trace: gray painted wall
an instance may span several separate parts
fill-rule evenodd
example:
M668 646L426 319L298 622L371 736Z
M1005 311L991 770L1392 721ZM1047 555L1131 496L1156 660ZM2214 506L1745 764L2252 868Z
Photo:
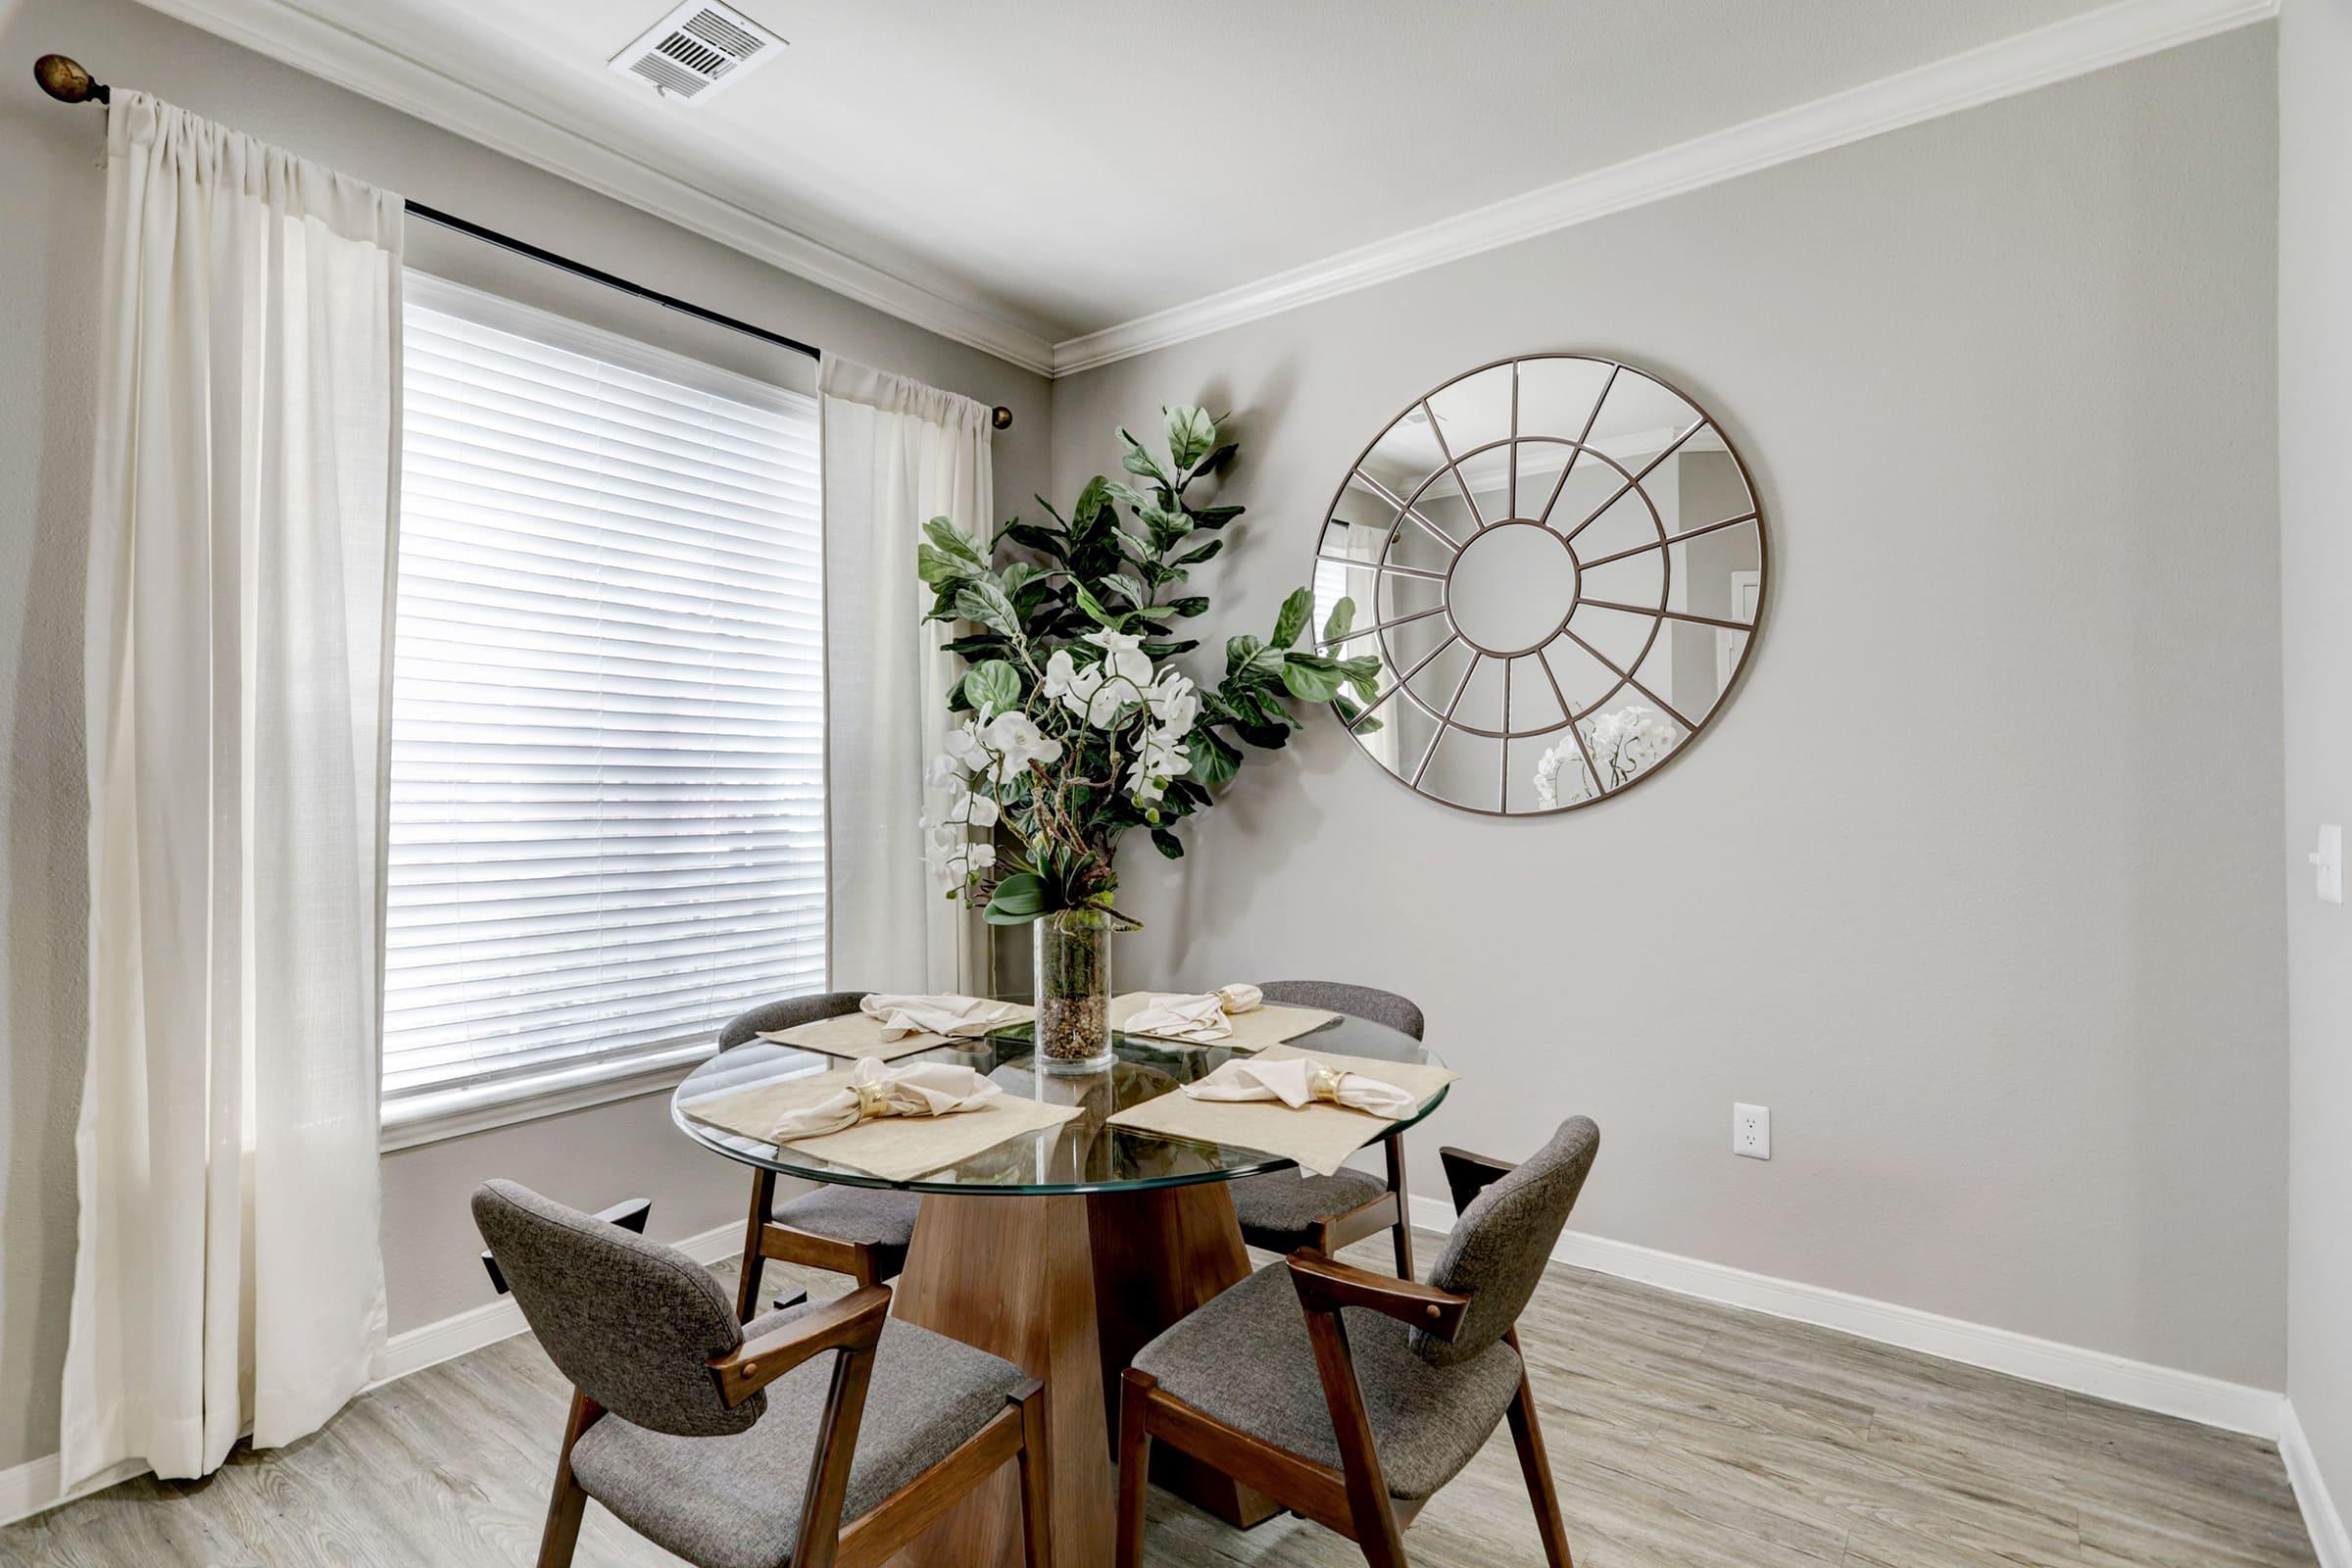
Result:
M1123 980L1176 985L1303 972L1393 985L1425 1003L1433 1040L1468 1076L1413 1151L1418 1191L1439 1194L1439 1142L1523 1156L1568 1112L1595 1115L1608 1142L1578 1217L1588 1232L2269 1388L2284 1378L2285 1074L2274 314L2276 34L2265 24L1056 382L1054 493L1116 462L1111 429L1181 400L1238 413L1246 538L1201 578L1229 631L1263 630L1284 591L1305 580L1321 513L1359 446L1427 386L1512 351L1589 347L1645 361L1713 409L1753 467L1773 527L1776 582L1745 687L1686 760L1624 798L1560 818L1498 823L1423 803L1384 776L1326 721L1289 756L1255 759L1176 868L1139 849L1122 902L1150 923L1121 956ZM1735 1099L1773 1107L1776 1158L1757 1164L1727 1152Z
M72 53L112 82L138 86L322 162L710 307L1015 411L1015 426L996 440L1000 489L1009 498L1043 487L1050 401L1044 379L869 310L697 236L122 0L28 0L0 10L0 1470L55 1450L57 1379L65 1348L75 1217L73 1132L81 1080L86 909L80 692L82 573L102 224L103 119L97 110L67 110L38 95L24 65L43 51ZM688 1236L738 1217L745 1192L735 1169L695 1152L669 1125L660 1095L387 1155L383 1227L394 1333L489 1299L463 1198L482 1176L509 1175L584 1205L651 1195L658 1234ZM806 365L412 223L416 258L469 282L501 288L753 371L807 376Z
M2296 0L2283 11L2280 28L2280 222L2278 310L2285 732L2284 880L2287 917L2290 1130L2288 1394L2338 1509L2352 1509L2352 1145L2343 1124L2352 1113L2352 907L2319 904L2304 859L2323 821L2352 826L2352 533L2345 516L2352 500L2352 309L2345 260L2352 248L2352 5L2345 0Z

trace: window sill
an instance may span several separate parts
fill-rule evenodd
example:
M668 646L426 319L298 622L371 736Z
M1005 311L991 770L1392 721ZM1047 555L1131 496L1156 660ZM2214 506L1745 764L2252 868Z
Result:
M557 1072L505 1084L457 1090L385 1108L379 1136L379 1152L390 1152L674 1088L697 1065L715 1054L715 1044L706 1040L655 1055Z

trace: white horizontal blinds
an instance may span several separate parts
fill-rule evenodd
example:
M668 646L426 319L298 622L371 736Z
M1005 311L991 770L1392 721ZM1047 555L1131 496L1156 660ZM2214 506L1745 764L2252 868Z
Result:
M819 452L814 401L413 273L404 328L406 394L392 760L383 1082L386 1117L530 1091L540 1082L625 1071L707 1047L718 1022L755 1002L821 988L825 967Z

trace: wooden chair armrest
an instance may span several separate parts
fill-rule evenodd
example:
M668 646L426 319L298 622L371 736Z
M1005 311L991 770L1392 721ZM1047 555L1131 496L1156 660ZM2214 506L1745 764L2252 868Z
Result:
M1516 1168L1514 1164L1449 1147L1443 1147L1440 1154L1457 1215L1466 1209L1489 1185Z
M644 1234L650 1215L650 1199L632 1199L598 1212L592 1217L640 1235ZM492 1253L485 1249L479 1255L496 1294L502 1296L510 1294L510 1288Z
M1365 1307L1450 1342L1458 1335L1470 1298L1414 1282L1372 1273L1339 1262L1303 1249L1287 1259L1292 1281L1304 1309L1310 1313L1335 1312L1345 1307Z
M879 1339L893 1294L887 1287L860 1288L802 1314L793 1321L743 1345L727 1355L712 1358L708 1365L719 1395L728 1407L739 1405L760 1390L816 1354L831 1349L871 1350Z
M1357 1242L1392 1229L1399 1221L1399 1211L1396 1193L1385 1193L1355 1208L1321 1221L1321 1250L1330 1255Z

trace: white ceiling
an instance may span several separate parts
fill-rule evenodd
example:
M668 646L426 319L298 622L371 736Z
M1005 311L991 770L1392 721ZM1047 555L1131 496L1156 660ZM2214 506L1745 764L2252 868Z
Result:
M666 173L706 196L1048 342L1073 338L1310 264L1340 252L2094 10L2085 0L1194 0L1183 7L1084 0L738 0L739 7L792 41L788 51L706 105L682 107L607 69L605 61L669 8L656 0L149 0L208 25L208 12L246 14L235 34L268 50L288 22L317 20Z

